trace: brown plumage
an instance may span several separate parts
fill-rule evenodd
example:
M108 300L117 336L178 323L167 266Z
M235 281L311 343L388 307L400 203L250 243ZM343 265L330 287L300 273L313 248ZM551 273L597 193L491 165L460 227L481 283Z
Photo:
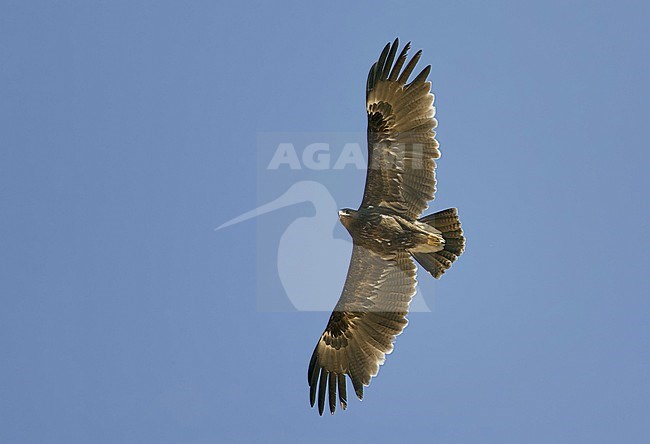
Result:
M407 82L421 56L420 50L407 62L408 43L397 56L399 42L397 38L392 44L388 44L370 70L366 90L366 105L368 117L368 168L363 199L358 210L343 209L339 213L341 222L351 234L354 246L347 277L341 296L313 353L308 370L311 406L317 401L321 416L327 400L331 414L335 413L337 397L343 410L347 407L346 375L350 378L356 395L361 399L363 391L393 348L394 339L406 328L409 303L416 290L416 267L414 259L436 278L440 277L464 250L465 241L455 207L419 219L436 192L435 161L440 156L434 130L437 124L428 77L430 65L423 69L411 82Z

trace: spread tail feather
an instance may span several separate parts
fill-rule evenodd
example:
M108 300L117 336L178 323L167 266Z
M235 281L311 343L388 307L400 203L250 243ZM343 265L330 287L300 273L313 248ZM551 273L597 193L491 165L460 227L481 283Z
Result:
M421 218L419 221L427 224L435 228L440 231L445 241L444 249L438 252L426 253L411 253L417 262L436 278L440 278L445 271L450 268L453 262L464 252L465 240L456 208L450 208Z

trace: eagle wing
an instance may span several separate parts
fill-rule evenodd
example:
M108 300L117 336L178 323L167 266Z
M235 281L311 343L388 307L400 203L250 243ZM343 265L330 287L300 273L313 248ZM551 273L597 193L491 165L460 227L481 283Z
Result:
M343 410L347 406L346 383L345 375L350 376L356 395L362 400L363 386L369 384L372 377L376 376L388 353L393 350L393 342L408 323L406 317L410 301L415 293L416 281L416 266L408 253L401 251L385 256L355 244L345 284L341 296L315 349L310 362L308 372L311 407L315 404L317 392L319 412L322 416L327 395L331 414L335 411L337 394Z
M366 100L368 119L368 167L362 207L382 206L410 219L417 219L428 206L428 202L435 197L435 159L441 157L433 129L438 125L435 116L434 97L430 92L431 83L427 79L431 66L427 66L410 83L406 83L421 56L421 50L412 57L403 70L410 44L406 45L395 60L399 42L397 38L392 44L387 44L378 61L374 63L369 72L366 89Z

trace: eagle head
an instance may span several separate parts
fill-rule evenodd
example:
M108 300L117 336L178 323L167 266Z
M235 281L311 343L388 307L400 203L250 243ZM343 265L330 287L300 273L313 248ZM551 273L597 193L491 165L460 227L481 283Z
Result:
M350 209L346 208L338 211L339 219L349 232L350 228L354 221L357 219L358 215L357 211Z

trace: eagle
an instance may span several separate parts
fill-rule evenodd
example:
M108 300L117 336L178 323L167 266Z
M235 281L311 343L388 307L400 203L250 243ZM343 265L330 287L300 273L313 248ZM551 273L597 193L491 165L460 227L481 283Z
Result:
M369 72L366 87L368 166L363 199L358 210L346 209L339 211L339 220L353 238L353 249L349 267L342 293L316 346L308 366L308 379L311 407L318 399L318 411L322 416L327 399L330 412L334 414L338 397L342 410L347 408L346 374L350 379L357 397L362 400L363 392L393 349L393 342L406 326L409 304L416 291L416 261L435 278L439 278L464 251L465 240L456 208L452 208L422 217L436 191L435 162L440 156L439 145L435 138L436 119L431 84L427 79L432 66L426 66L412 81L408 81L422 54L421 49L407 62L410 41L397 56L399 39L386 45Z

